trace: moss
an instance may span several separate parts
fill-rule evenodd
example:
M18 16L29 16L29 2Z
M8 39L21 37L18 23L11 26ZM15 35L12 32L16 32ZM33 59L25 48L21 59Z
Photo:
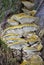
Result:
M19 63L16 58L16 57L13 58L12 52L13 53L11 49L7 47L7 46L4 41L3 42L0 38L0 65L19 65Z
M21 10L21 1L19 0L0 0L0 21L1 23L4 19L6 15L7 17L7 14L12 13L19 13Z

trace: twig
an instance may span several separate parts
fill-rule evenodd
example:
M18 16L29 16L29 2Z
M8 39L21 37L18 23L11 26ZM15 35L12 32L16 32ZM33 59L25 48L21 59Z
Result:
M39 9L42 4L44 0L41 0L39 5L38 6L36 10L37 10L36 14L35 15L38 13Z

